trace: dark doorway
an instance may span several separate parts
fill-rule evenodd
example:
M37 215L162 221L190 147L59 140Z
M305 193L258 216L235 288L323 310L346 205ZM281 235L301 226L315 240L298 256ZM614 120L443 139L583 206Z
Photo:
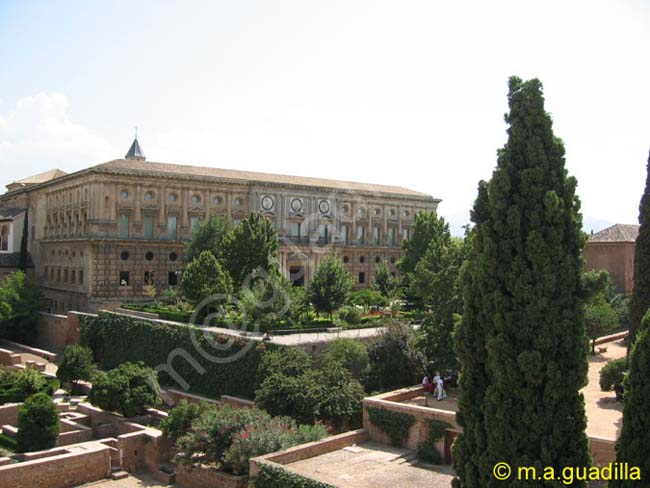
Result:
M290 279L294 286L304 286L305 281L304 278L304 267L300 266L292 266L289 271L290 275Z

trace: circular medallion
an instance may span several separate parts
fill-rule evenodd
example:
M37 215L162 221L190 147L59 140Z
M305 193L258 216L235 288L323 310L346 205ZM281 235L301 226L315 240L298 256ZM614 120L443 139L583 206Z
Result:
M329 212L330 208L329 202L326 200L321 200L319 203L319 209L322 214L326 214Z
M302 201L298 198L294 198L291 202L291 210L296 213L301 211L303 207L303 205Z
M269 196L264 196L261 201L261 205L263 209L268 211L272 209L274 204L273 198Z

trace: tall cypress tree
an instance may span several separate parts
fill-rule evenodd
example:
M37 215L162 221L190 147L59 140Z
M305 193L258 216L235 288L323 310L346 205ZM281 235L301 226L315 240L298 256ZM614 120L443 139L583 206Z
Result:
M643 482L634 479L610 481L608 486L612 488L648 486L650 477L650 410L648 406L650 401L650 314L646 314L638 331L636 340L629 355L630 369L625 381L625 403L623 415L623 423L619 439L616 447L617 453L616 461L621 463L625 462L640 469Z
M647 173L645 189L640 202L639 211L639 222L640 226L635 248L634 277L634 285L630 307L630 333L628 339L628 351L631 351L634 341L636 333L646 312L650 306L650 154L647 165Z
M553 135L551 118L545 111L541 82L535 79L525 82L513 76L509 84L508 142L498 153L497 167L488 183L481 183L472 218L475 223L473 252L468 265L465 316L456 337L462 375L461 391L459 418L465 428L454 452L460 456L456 464L460 486L504 486L492 476L493 464L503 461L513 466L535 466L541 474L546 466L553 466L559 473L564 466L586 466L590 464L583 397L579 391L586 383L588 342L584 324L581 282L583 239L575 179L566 174L563 143Z

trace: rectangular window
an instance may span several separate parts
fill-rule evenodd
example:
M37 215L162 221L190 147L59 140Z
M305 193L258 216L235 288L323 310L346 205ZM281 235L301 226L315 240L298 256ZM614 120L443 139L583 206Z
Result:
M194 234L197 228L201 221L200 217L191 217L191 231L194 236Z
M290 236L293 237L300 237L301 235L301 223L293 222L291 223L290 224Z
M48 278L48 268L46 265L44 268L44 279L47 280Z
M365 282L365 273L363 272L359 272L358 277L358 283L360 284L364 284Z
M119 286L129 286L129 272L123 271L122 270L119 274Z
M347 225L343 225L341 229L341 237L344 244L349 244L350 237L349 232L349 226Z
M402 227L402 236L403 240L408 240L410 237L410 230L408 227L404 227L403 229Z
M358 226L357 229L357 244L363 245L365 242L365 227L363 226Z
M373 227L373 245L377 246L380 245L381 233L381 228L378 224Z
M57 282L60 282L61 280L61 269L59 269L61 268L57 269Z
M147 271L145 271L144 274L144 285L153 285L154 283L153 272Z
M145 215L143 220L144 228L144 238L147 239L154 239L154 216L152 215Z
M172 215L170 215L167 219L167 230L168 238L171 240L176 240L177 238L177 217Z
M83 270L80 270L79 273L79 284L83 284L84 278L84 274Z
M122 213L119 217L119 238L128 238L130 229L130 215Z
M75 270L71 270L71 282L74 284L76 281L76 272Z
M176 286L178 283L178 272L174 271L170 271L172 272L168 272L168 285L172 286Z
M389 246L393 247L396 245L396 241L395 228L393 227L389 227L388 230L388 240Z

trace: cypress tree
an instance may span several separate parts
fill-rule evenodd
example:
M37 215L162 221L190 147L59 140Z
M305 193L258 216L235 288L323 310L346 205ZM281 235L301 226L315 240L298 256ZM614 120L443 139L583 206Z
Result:
M608 486L613 488L622 487L629 487L648 486L650 478L650 409L648 405L650 401L650 314L645 315L641 329L638 331L637 338L629 355L630 369L625 381L623 423L619 439L616 447L617 455L616 461L622 463L627 462L630 468L635 467L640 468L640 476L643 482L634 479L610 481Z
M515 469L519 466L535 466L540 474L549 465L559 472L566 466L588 466L590 462L583 397L579 391L586 383L588 342L584 325L581 250L584 243L575 179L566 174L563 143L553 135L551 118L545 111L541 82L535 79L525 82L513 76L509 84L508 142L498 153L497 167L488 183L481 183L472 218L475 223L472 254L466 272L465 313L456 337L462 377L459 418L465 430L453 452L461 458L455 461L460 486L503 486L504 482L493 478L492 469L497 462L507 462ZM505 484L518 484L514 478Z
M650 154L647 165L647 173L645 189L640 202L639 211L639 222L640 226L635 248L634 277L634 285L630 307L630 331L628 339L628 353L633 345L636 333L646 312L650 306Z

